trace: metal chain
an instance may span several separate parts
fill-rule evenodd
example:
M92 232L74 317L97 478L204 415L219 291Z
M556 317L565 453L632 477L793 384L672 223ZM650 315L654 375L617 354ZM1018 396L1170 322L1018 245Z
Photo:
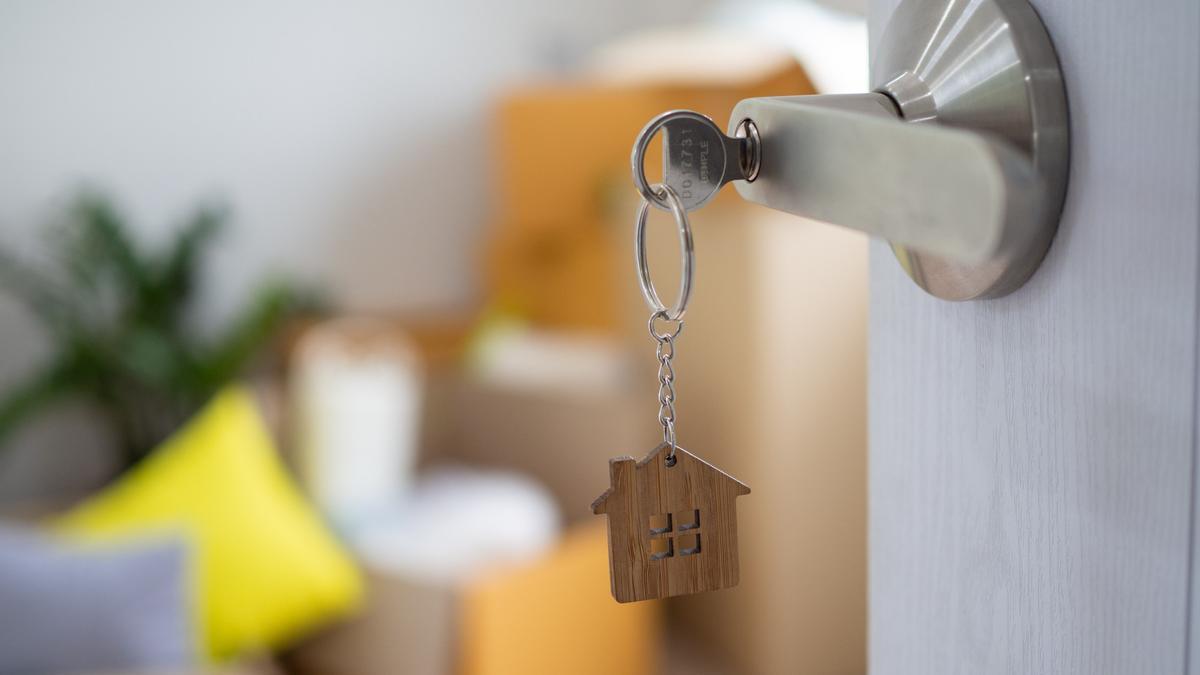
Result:
M669 321L666 312L660 310L651 315L648 324L650 334L656 343L656 355L659 366L657 375L659 384L657 397L659 405L658 420L663 430L663 443L670 448L666 458L667 467L675 464L677 447L675 427L676 413L674 404L676 399L675 382L676 377L672 363L675 352L675 340L682 330L684 323L680 320L674 321L677 325L674 331L666 332L655 331L655 321L661 319Z
M744 118L738 125L735 138L726 137L711 119L699 113L679 110L665 113L655 118L639 133L631 156L634 184L642 198L634 226L634 255L641 291L652 312L648 322L649 333L657 343L659 422L663 430L663 444L670 445L665 464L674 466L678 447L676 439L675 378L672 362L675 351L674 341L681 332L693 282L694 250L688 211L702 206L727 182L734 180L754 181L759 174L761 143L758 129L753 120ZM690 178L683 181L684 186L692 186L685 192L688 202L667 182L672 175L686 177L692 175L673 165L672 136L667 130L667 124L687 122L692 133L707 134L717 151L739 153L737 167L741 170L714 182L709 181L703 186L693 184ZM646 225L651 206L671 211L677 227L681 259L679 292L675 304L669 308L662 301L652 281L646 251ZM651 185L646 178L643 165L651 140L660 130L664 130L664 183ZM676 324L674 329L659 333L654 326L658 320ZM682 143L686 146L695 141L689 134ZM722 158L717 165L729 165ZM690 132L681 131L681 137Z

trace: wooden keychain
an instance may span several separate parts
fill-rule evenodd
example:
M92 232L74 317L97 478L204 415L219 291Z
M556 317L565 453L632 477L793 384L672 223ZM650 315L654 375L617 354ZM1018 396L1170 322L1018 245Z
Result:
M593 514L607 514L611 587L615 600L624 603L735 587L739 579L736 497L750 493L749 487L676 444L675 377L672 362L691 290L694 261L693 242L687 214L689 204L671 184L675 181L692 188L702 176L680 179L678 171L672 173L672 152L680 150L681 135L695 151L715 152L713 145L699 145L695 133L671 135L670 116L692 123L699 114L678 110L655 119L640 135L633 154L635 182L644 195L635 224L635 260L642 292L651 310L647 329L655 341L658 364L658 419L663 431L663 442L640 461L627 456L610 459L611 487L592 503ZM646 255L645 228L651 204L670 210L678 227L682 263L679 296L674 306L668 309L660 299L650 277ZM645 146L658 128L666 128L664 184L647 185L641 169ZM711 190L715 193L725 181L718 178ZM692 209L707 201L708 196L692 202ZM709 121L719 139L728 139Z

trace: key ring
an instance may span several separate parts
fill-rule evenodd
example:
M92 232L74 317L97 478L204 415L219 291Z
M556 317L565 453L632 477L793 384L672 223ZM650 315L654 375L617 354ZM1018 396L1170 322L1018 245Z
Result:
M655 198L663 200L673 215L678 230L681 260L680 282L678 296L674 306L669 309L661 300L651 279L646 252L645 230L651 201L643 199L638 212L635 228L635 263L637 268L639 284L644 298L655 316L660 315L670 321L680 321L685 314L692 287L694 260L693 240L687 213L677 193L669 186L662 184L654 184L650 189Z
M709 126L720 136L720 130L710 118L702 114L688 110L671 110L663 113L652 119L640 132L635 142L631 156L633 179L636 188L645 201L663 210L673 209L665 197L656 194L659 184L653 186L648 183L644 171L645 154L652 139L667 122L678 119L691 119ZM678 195L674 202L680 203Z
M610 488L592 503L592 513L607 515L611 590L618 603L654 599L685 593L714 590L736 584L738 571L735 497L749 493L749 488L678 444L676 352L693 283L694 251L688 212L704 205L729 181L751 179L758 156L751 127L746 129L747 138L726 137L708 120L696 113L678 111L658 116L636 139L633 154L633 175L642 199L636 218L634 255L640 289L651 310L646 329L654 342L657 367L657 419L663 438L642 461L623 456L609 461ZM647 262L646 225L651 205L671 212L677 226L681 265L678 296L668 310L653 285ZM663 132L663 180L649 186L641 167L648 141L661 128Z

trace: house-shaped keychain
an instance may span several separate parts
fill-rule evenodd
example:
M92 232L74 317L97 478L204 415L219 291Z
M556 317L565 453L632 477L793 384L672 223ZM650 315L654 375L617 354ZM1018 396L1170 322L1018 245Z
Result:
M731 587L739 582L736 497L750 493L749 487L681 448L676 449L673 463L668 461L669 445L663 444L639 462L628 456L610 460L611 487L592 504L592 513L608 515L610 573L613 596L620 602L654 599Z

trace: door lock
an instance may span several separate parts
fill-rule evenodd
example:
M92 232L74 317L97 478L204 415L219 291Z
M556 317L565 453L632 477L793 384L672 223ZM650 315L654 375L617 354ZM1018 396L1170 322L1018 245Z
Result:
M1043 259L1057 228L1066 189L1069 153L1067 102L1060 69L1052 44L1037 14L1025 0L903 0L887 25L872 63L873 92L863 94L802 96L744 99L733 109L730 132L751 121L759 137L755 180L734 181L743 198L779 210L859 230L886 239L909 276L930 294L953 301L1004 296L1025 284Z

